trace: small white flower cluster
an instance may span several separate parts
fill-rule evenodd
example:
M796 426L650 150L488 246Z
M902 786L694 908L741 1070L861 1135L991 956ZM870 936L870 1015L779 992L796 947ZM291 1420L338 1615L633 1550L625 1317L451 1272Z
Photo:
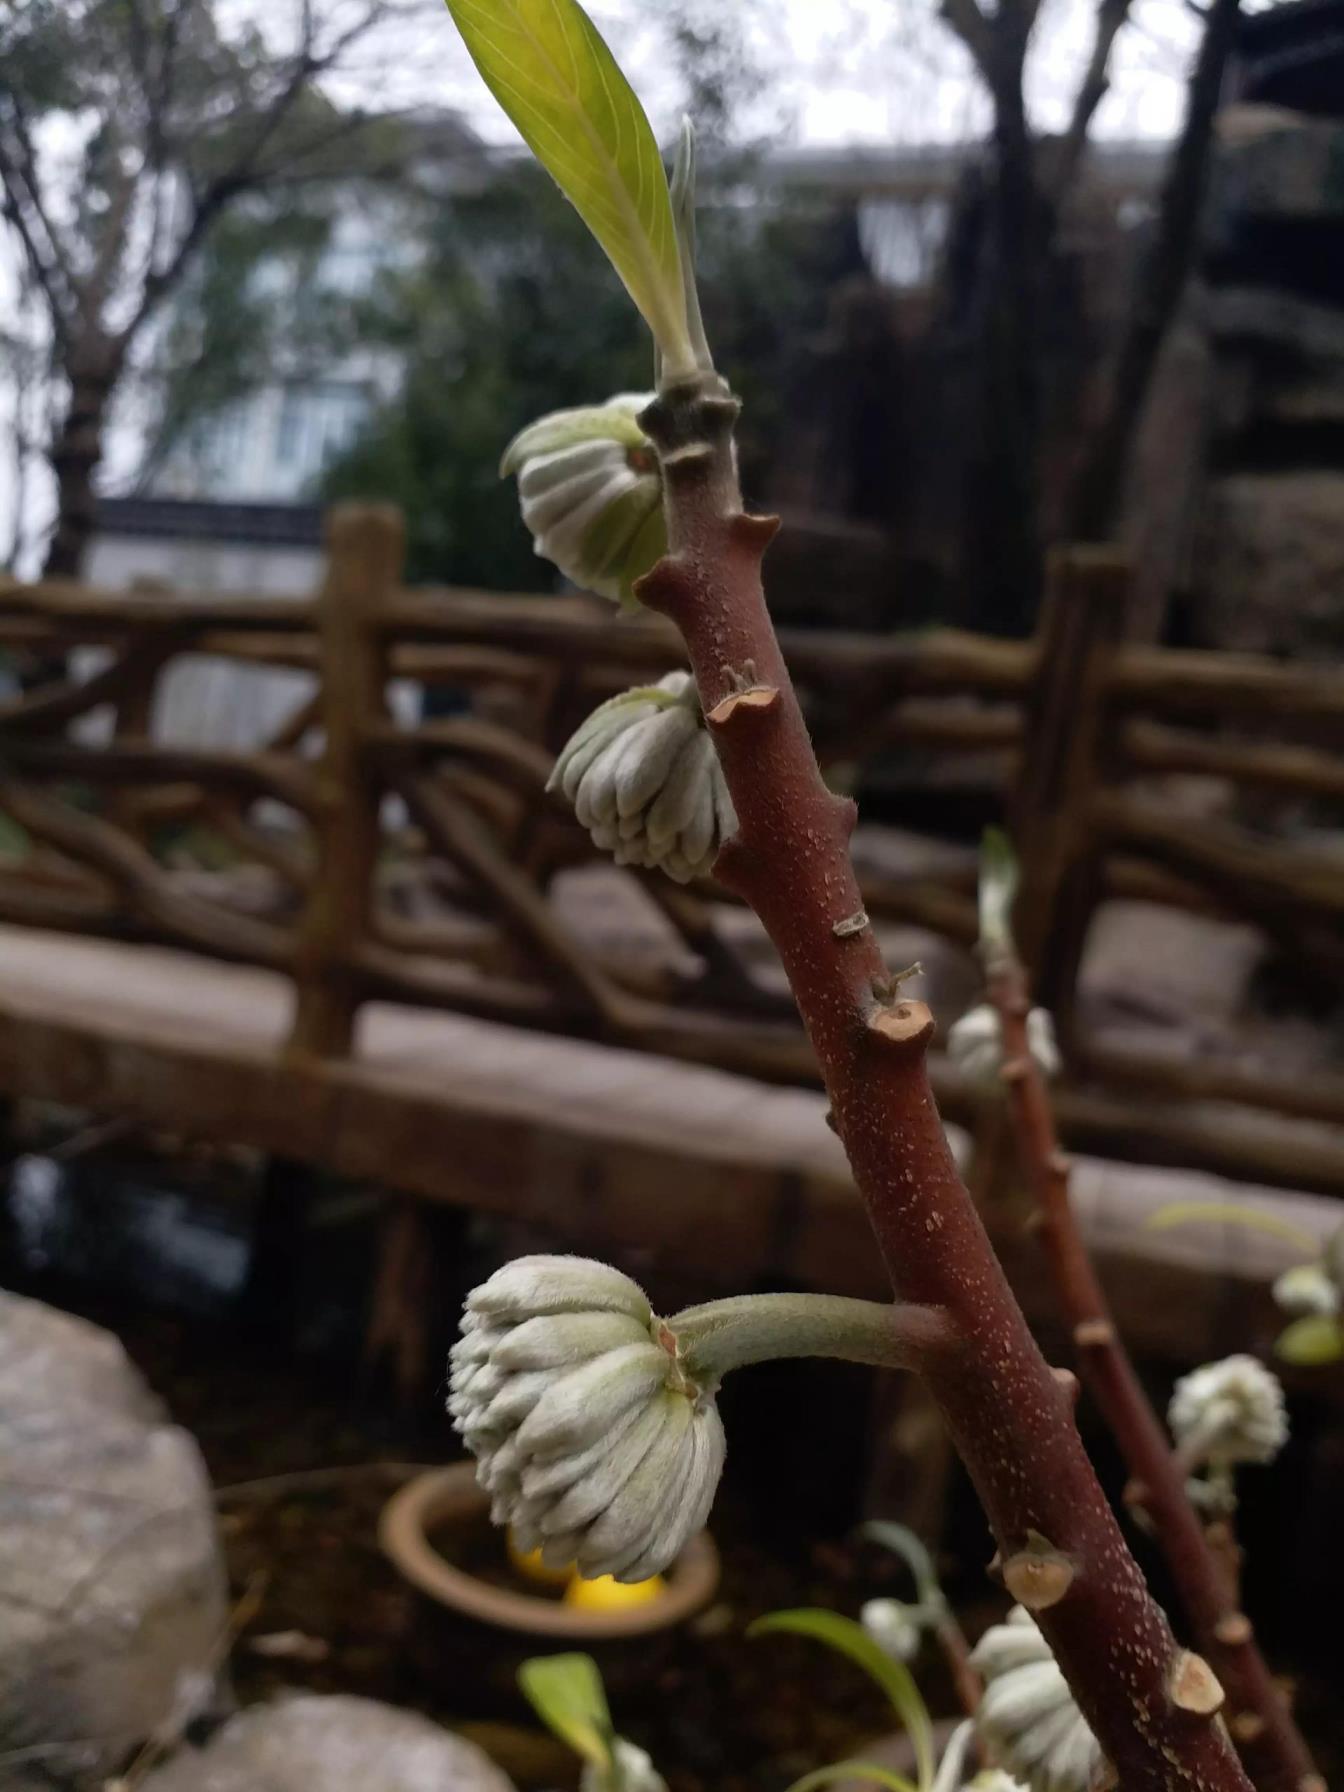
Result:
M551 562L574 583L619 602L634 603L632 585L667 551L661 477L654 448L636 421L655 394L619 394L603 404L550 413L519 433L504 452L500 475L516 474L523 522L533 535L535 553Z
M511 1261L468 1296L461 1338L452 1353L448 1411L478 1463L477 1480L492 1497L493 1522L511 1526L515 1542L524 1553L540 1548L547 1564L636 1583L667 1567L704 1523L715 1493L725 1457L724 1434L712 1393L689 1380L677 1358L675 1340L652 1312L643 1293L631 1279L608 1265L572 1256L531 1256Z
M1322 1261L1294 1265L1278 1276L1273 1285L1273 1298L1283 1311L1297 1317L1333 1317L1340 1314L1344 1304L1340 1289Z
M647 1752L621 1737L612 1737L610 1765L603 1766L591 1761L585 1762L580 1777L580 1792L667 1792L666 1783Z
M702 715L696 686L689 672L676 671L651 686L633 689L607 701L591 714L560 752L547 789L561 788L596 845L612 853L617 864L657 867L682 884L710 870L723 840L736 828L736 817L719 762Z
M991 1753L1013 1777L1035 1792L1087 1792L1097 1778L1102 1761L1101 1747L1079 1708L1040 1628L1024 1607L1014 1607L1004 1622L987 1630L970 1655L971 1664L985 1680L985 1691L975 1718L976 1729Z
M946 1048L949 1059L973 1087L988 1091L998 1087L1003 1060L1000 1016L992 1004L983 1003L966 1012L949 1029ZM1033 1008L1026 1019L1027 1049L1043 1076L1051 1079L1060 1073L1061 1063L1051 1016L1045 1009Z
M1266 1463L1272 1461L1288 1438L1288 1421L1282 1388L1277 1378L1254 1357L1238 1354L1194 1370L1176 1382L1168 1411L1168 1420L1178 1445L1194 1460L1224 1470L1237 1463Z
M864 1603L860 1610L859 1618L863 1629L885 1654L898 1661L908 1663L918 1654L924 1633L922 1609L892 1598L875 1598Z

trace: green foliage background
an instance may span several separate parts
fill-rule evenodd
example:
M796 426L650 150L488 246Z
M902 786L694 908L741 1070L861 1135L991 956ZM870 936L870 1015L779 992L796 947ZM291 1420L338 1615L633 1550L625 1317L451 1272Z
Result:
M406 358L402 388L328 476L324 496L387 497L408 513L410 578L518 589L552 589L554 572L532 554L511 483L497 478L499 454L516 430L546 411L652 386L652 353L649 334L576 213L538 169L522 165L503 171L478 193L440 205L428 229L423 259L415 271L389 274L350 320L360 341L391 346ZM742 463L749 490L767 479L800 347L823 327L831 285L853 264L852 225L828 211L799 204L765 204L747 174L702 209L699 234L702 298L714 357L747 403Z

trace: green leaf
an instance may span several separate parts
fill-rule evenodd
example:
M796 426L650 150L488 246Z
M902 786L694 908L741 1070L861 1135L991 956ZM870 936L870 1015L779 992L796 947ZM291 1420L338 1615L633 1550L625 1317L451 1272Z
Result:
M825 1786L841 1780L865 1779L874 1784L888 1788L890 1792L918 1792L912 1782L894 1771L875 1764L856 1760L848 1760L814 1770L792 1783L786 1792L813 1792L814 1788Z
M790 1633L813 1638L843 1654L868 1673L886 1695L911 1738L916 1761L919 1787L925 1792L933 1783L935 1773L932 1728L926 1705L907 1666L887 1656L857 1622L826 1609L803 1608L771 1613L748 1627L749 1638L767 1634Z
M900 1556L912 1573L920 1601L924 1603L934 1603L942 1600L937 1575L931 1556L920 1538L906 1526L890 1521L869 1521L862 1526L862 1533Z
M1279 1218L1257 1210L1226 1203L1196 1201L1167 1204L1143 1222L1143 1229L1153 1231L1169 1230L1185 1224L1201 1222L1230 1224L1276 1237L1314 1255L1319 1251L1319 1241L1310 1233Z
M591 1657L582 1653L571 1653L526 1659L519 1667L518 1680L522 1691L544 1723L579 1756L603 1770L611 1769L613 1728L600 1671Z
M1318 1367L1344 1359L1344 1327L1335 1316L1318 1314L1300 1318L1289 1325L1276 1341L1275 1353L1285 1361L1297 1366Z
M979 890L979 920L980 944L992 951L1013 951L1011 919L1019 882L1019 866L1011 841L1002 829L993 826L984 831L981 844Z
M539 161L572 202L610 260L653 333L670 380L695 372L676 236L666 174L647 116L620 68L577 0L447 0L449 10L483 79Z

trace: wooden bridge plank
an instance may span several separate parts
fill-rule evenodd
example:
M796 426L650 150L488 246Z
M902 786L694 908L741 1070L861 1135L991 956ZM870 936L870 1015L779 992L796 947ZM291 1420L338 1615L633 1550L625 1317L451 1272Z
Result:
M283 1154L428 1198L530 1222L569 1247L660 1258L716 1287L778 1281L880 1296L883 1278L820 1095L612 1047L533 1033L451 1014L372 1004L362 1013L352 1058L329 1061L284 1055L292 993L282 976L169 951L0 926L0 1091L120 1115L145 1128ZM1143 1232L1143 1217L1170 1200L1194 1196L1273 1210L1321 1239L1337 1220L1336 1202L1083 1159L1077 1176L1085 1228L1107 1271L1121 1321L1138 1347L1178 1355L1244 1346L1249 1325L1269 1323L1265 1285L1294 1255L1275 1240L1226 1227L1209 1234ZM1012 1205L988 1216L1031 1311L1046 1295Z

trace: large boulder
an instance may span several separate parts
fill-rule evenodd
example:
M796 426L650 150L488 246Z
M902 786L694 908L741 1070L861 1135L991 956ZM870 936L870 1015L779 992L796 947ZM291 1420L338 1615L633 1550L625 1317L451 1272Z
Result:
M1199 634L1225 648L1298 655L1344 650L1344 537L1339 526L1344 510L1344 472L1326 470L1228 475L1210 484L1194 554L1192 598Z
M298 1695L244 1711L223 1726L205 1748L186 1750L143 1781L142 1792L515 1792L511 1782L478 1747L421 1716L353 1696Z
M211 1702L226 1611L226 1586L210 1488L198 1449L187 1433L169 1424L115 1338L90 1325L32 1301L0 1292L0 1758L9 1756L13 1774L3 1785L82 1788L99 1785L142 1739L176 1727Z

